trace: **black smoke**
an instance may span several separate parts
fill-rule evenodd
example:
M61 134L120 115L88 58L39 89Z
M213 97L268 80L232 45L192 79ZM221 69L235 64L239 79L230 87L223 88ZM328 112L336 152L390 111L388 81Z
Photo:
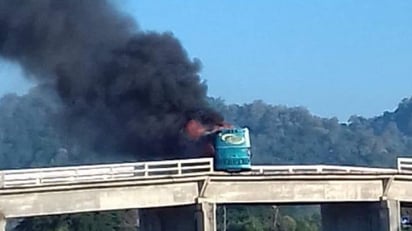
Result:
M145 32L139 29L137 23L119 12L107 0L0 0L0 57L19 63L25 71L28 78L35 79L39 84L55 89L65 106L60 119L63 123L61 129L71 137L82 137L82 142L88 143L95 150L134 154L140 157L156 157L179 156L183 149L182 142L184 136L181 131L185 123L192 118L199 119L207 123L217 123L224 119L207 105L207 87L199 77L200 63L196 60L190 60L179 41L170 33Z

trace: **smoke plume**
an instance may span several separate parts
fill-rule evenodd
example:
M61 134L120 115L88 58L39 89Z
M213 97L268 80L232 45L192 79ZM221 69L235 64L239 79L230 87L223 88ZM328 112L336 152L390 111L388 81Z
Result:
M0 0L0 57L16 62L22 66L28 78L33 78L40 84L54 88L58 94L65 107L61 120L65 122L63 131L72 136L84 137L94 149L108 150L125 153L132 153L137 156L162 157L179 154L182 148L179 144L182 139L181 129L188 120L197 119L207 123L218 123L224 119L209 107L206 100L207 88L199 77L200 63L196 60L190 60L178 40L171 33L142 32L134 21L118 12L107 0L72 0L68 1L54 0Z

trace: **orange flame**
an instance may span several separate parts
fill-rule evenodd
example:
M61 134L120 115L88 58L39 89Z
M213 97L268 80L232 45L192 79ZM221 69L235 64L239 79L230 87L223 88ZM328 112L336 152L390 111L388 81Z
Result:
M196 120L192 119L185 125L184 130L188 137L193 140L197 140L201 138L203 136L213 133L225 128L229 128L234 127L230 124L225 122L218 124L211 125L207 126Z

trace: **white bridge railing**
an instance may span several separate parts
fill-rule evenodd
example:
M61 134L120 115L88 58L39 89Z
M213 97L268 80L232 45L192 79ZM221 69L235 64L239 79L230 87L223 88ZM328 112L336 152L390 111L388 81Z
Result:
M399 172L406 173L412 173L412 158L411 158L399 157L401 158L397 158L397 167Z
M288 174L295 174L316 173L320 174L321 173L325 174L332 173L334 174L339 173L348 173L346 174L354 173L352 174L359 173L365 173L372 174L370 173L385 174L395 174L399 171L395 170L397 169L381 168L359 167L349 166L320 165L276 165L272 166L253 166L251 171L255 173L266 174L277 174L281 173Z
M198 159L175 160L167 161L156 161L132 163L114 164L90 165L83 166L39 168L0 171L0 188L34 186L38 186L76 183L80 183L94 181L117 180L149 178L175 176L190 176L205 175L213 172L213 158L200 158Z
M206 176L217 172L213 168L213 158L199 158L193 159L162 161L155 161L134 163L112 164L92 165L68 167L60 167L40 168L0 171L0 188L26 187L55 185L104 181L115 180L122 180L145 179L174 177L183 176ZM378 168L324 165L283 165L253 166L252 171L242 173L242 175L248 174L253 175L259 174L263 175L270 174L340 174L357 174L361 173L370 174L394 174L401 173L412 174L412 158L398 158L398 169Z

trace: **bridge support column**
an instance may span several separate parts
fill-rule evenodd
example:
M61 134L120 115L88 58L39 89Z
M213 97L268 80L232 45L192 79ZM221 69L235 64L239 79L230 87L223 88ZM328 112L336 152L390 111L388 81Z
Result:
M401 229L401 223L400 225L401 217L401 213L400 215L401 210L400 203L399 201L391 200L386 200L381 202L380 213L380 218L382 222L382 227L380 231L400 231Z
M197 222L197 231L216 231L216 204L212 203L203 202L198 204L197 209L196 218Z
M5 231L6 229L6 220L5 216L1 213L0 214L0 231Z
M400 231L400 209L399 202L391 201L383 201L381 202L370 202L348 203L337 203L323 204L321 205L322 223L322 231L345 231L349 230L354 231Z

